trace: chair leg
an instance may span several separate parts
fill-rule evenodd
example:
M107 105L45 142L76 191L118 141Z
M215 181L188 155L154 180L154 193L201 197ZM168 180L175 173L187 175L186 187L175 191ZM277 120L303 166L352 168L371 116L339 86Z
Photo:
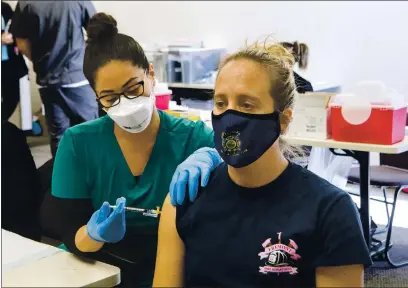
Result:
M386 193L387 187L382 187L382 190L384 198L386 208L387 218L388 219L387 226L389 225L390 217L388 205L387 201L387 197Z
M381 187L383 193L384 201L380 201L378 202L383 202L385 205L387 216L387 222L386 226L382 229L378 230L375 231L373 235L376 235L384 233L388 231L388 228L390 224L390 218L389 209L388 205L389 205L387 197L387 187L383 186L384 187Z
M398 263L393 262L391 258L390 257L389 252L391 247L390 246L392 231L393 220L395 215L395 212L397 201L398 196L402 189L401 187L397 187L394 194L394 202L389 223L389 226L386 240L385 249L384 254L385 252L385 257L390 266L394 267L392 268L397 268L408 265L408 260Z

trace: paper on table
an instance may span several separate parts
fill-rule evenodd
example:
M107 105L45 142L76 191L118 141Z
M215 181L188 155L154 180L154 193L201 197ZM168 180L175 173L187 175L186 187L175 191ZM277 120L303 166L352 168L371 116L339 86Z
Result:
M329 93L309 92L304 94L300 94L297 99L293 111L293 120L287 132L287 136L293 137L324 140L328 138L327 127L328 112L327 107L331 97L335 94Z
M31 96L31 90L28 75L23 76L25 77L20 78L19 82L20 92L20 96L21 118L21 129L25 131L26 130L32 130L33 116L32 118Z
M26 264L27 263L42 258L47 257L52 255L63 251L60 249L44 244L30 240L19 235L2 229L2 271L3 271Z

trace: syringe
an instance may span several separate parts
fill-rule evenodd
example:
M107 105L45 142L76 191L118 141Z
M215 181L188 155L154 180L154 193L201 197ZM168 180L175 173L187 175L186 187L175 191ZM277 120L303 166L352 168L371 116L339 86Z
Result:
M124 208L126 211L142 213L143 216L157 218L160 213L161 213L159 205L158 207L157 205L156 210L152 209L147 209L131 207L124 207ZM110 208L114 209L118 206L114 205L110 205Z

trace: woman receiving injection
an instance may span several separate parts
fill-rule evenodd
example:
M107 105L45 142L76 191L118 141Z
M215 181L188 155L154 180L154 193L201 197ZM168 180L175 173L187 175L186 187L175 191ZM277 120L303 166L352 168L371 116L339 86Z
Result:
M216 148L224 160L213 172L209 184L204 188L193 203L187 201L176 209L166 199L160 219L157 259L153 287L331 287L362 287L364 283L364 267L371 264L370 256L362 234L360 220L355 206L349 195L316 175L291 162L286 158L294 152L284 141L281 135L287 130L292 118L292 108L296 93L293 71L294 59L290 52L280 45L264 41L229 55L220 66L215 85L214 104L212 119Z

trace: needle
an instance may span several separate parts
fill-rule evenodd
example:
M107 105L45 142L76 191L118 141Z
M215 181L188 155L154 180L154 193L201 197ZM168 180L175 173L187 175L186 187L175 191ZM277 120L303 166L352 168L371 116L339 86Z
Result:
M124 207L124 208L126 211L142 213L143 216L157 218L160 213L161 213L160 208L158 205L155 210L153 209L147 209L131 207ZM110 205L110 208L114 209L118 206L114 205Z

